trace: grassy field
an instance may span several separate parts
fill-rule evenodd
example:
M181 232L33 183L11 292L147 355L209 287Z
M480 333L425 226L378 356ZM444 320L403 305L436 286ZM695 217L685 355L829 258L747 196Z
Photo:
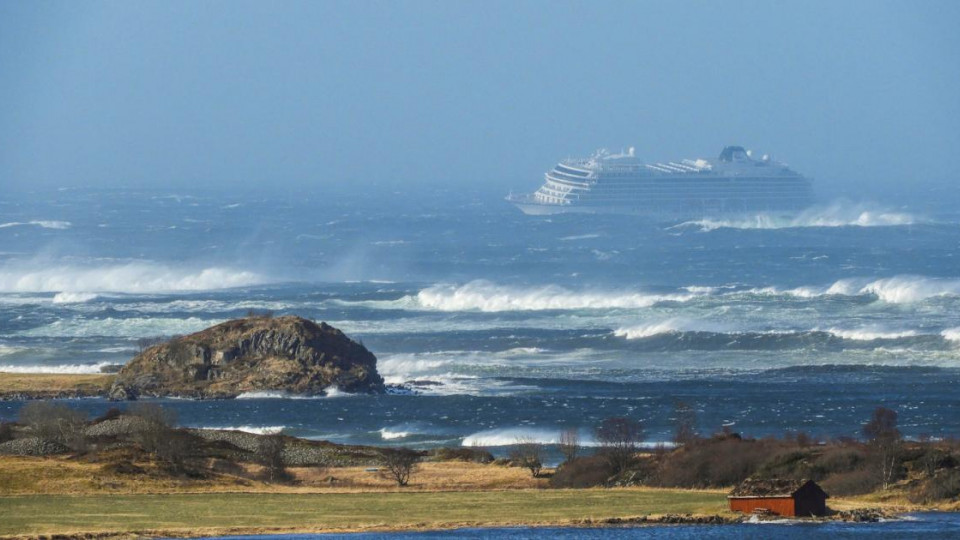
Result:
M110 387L114 379L114 375L106 374L24 374L0 372L0 396L28 393L36 397L55 397L64 393L80 395L98 395Z
M644 489L590 489L586 490L523 490L488 492L441 492L303 494L279 493L252 494L232 493L203 494L44 496L0 497L0 535L156 532L174 535L195 535L226 532L355 530L377 528L435 528L455 526L521 524L563 524L584 520L675 513L716 514L725 512L726 504L723 492Z

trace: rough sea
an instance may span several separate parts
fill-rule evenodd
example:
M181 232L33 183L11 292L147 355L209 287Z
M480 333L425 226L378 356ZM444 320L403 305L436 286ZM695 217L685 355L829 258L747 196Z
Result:
M449 189L413 192L385 190L366 194L277 192L253 194L67 190L6 195L0 199L0 371L90 373L132 358L139 338L186 334L251 311L299 315L329 322L374 351L381 374L398 389L386 396L335 393L319 398L260 393L229 401L163 400L177 411L181 425L268 431L346 443L416 446L512 444L520 436L553 442L562 428L579 427L586 443L601 418L624 415L643 421L649 442L669 441L674 405L681 401L696 408L701 434L727 428L753 437L799 430L819 437L856 436L875 406L897 409L902 431L910 437L960 435L960 215L851 201L826 202L791 220L763 215L656 224L625 216L525 216L494 194ZM87 398L76 405L98 414L114 404ZM13 419L22 403L2 402L0 419Z

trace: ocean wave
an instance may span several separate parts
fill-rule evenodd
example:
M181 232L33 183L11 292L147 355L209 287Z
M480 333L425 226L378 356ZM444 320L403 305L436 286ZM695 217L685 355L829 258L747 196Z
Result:
M392 430L387 428L383 428L378 431L382 439L385 440L394 440L399 439L406 438L410 436L412 432L408 431L404 431Z
M271 426L261 426L241 425L239 426L219 426L213 427L207 426L195 427L194 429L226 431L237 431L260 435L270 435L282 433L286 426L281 425Z
M787 296L808 299L826 296L873 296L884 302L897 304L914 303L938 297L947 297L960 296L960 279L924 277L926 276L901 275L893 277L877 279L861 278L841 279L828 286L806 286L789 289L781 289L774 287L755 288L733 294L749 294Z
M67 221L49 220L33 220L28 222L9 222L0 224L0 229L21 226L36 226L41 228L59 230L64 230L71 227L72 223Z
M49 365L0 365L0 372L24 374L95 374L102 373L102 368L117 364L114 362L100 362L95 364L71 364Z
M662 302L686 302L703 294L692 292L665 294L619 291L576 292L556 285L521 287L499 285L485 280L475 280L463 285L436 285L420 291L414 299L421 308L442 311L478 311L487 312L586 309L646 308Z
M947 341L960 343L960 327L956 327L954 328L945 329L941 332L941 336Z
M514 445L520 442L532 442L547 445L555 445L560 443L561 430L530 427L507 427L481 431L465 436L461 444L465 447L493 447ZM585 429L578 429L579 445L585 447L597 447L601 445L596 439L591 430ZM652 448L660 446L671 447L676 446L672 443L660 441L647 441L638 445L644 448Z
M131 263L96 267L64 266L26 268L20 265L9 264L0 269L0 292L52 292L75 293L116 292L123 293L159 293L183 291L197 291L223 289L261 284L266 280L254 272L217 267L186 269L145 262Z
M62 337L79 338L99 336L135 339L143 337L169 336L193 333L224 321L220 320L210 320L193 317L183 319L171 318L115 318L110 317L101 319L61 319L46 325L22 331L16 335L28 337Z
M239 394L235 399L278 399L301 400L308 400L351 396L355 395L341 390L336 387L332 386L325 389L326 395L300 394L296 394L285 391L271 390L250 391Z
M912 225L918 221L913 215L879 208L872 208L865 205L850 205L842 203L837 203L827 207L814 207L794 217L783 217L762 213L747 217L730 219L706 219L684 222L670 228L673 229L695 227L704 233L724 228L735 229L775 229L813 227L867 227Z
M717 333L722 332L722 326L704 321L700 321L678 318L673 318L662 321L652 322L635 326L618 328L614 332L615 336L631 340L648 338L653 336L665 334L687 332L706 332Z
M918 332L914 330L888 331L874 327L867 327L856 329L847 329L831 328L825 331L841 339L856 341L893 340L909 337L914 337L918 336Z
M55 295L52 301L55 304L84 303L98 298L98 295L94 293L70 292L60 292Z

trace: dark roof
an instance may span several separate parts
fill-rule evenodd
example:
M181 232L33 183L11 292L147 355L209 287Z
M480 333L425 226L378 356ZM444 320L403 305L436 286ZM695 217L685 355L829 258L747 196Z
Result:
M822 492L822 489L815 483L809 480L775 479L747 479L739 485L730 493L729 497L790 497L794 495L809 483L818 490Z

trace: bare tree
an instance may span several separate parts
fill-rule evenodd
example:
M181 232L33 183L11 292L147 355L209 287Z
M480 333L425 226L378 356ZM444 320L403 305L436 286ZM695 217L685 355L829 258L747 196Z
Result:
M872 414L870 420L863 426L863 433L868 437L871 450L877 460L877 469L883 488L887 489L896 477L901 456L901 449L902 435L897 427L898 415L896 411L883 407L877 407Z
M128 414L138 420L131 426L133 431L132 435L145 451L158 455L171 433L176 422L176 412L170 409L166 409L156 403L136 403L129 408Z
M689 405L682 401L677 401L674 406L674 416L675 430L673 438L673 442L679 445L690 445L698 440L696 411Z
M41 441L49 441L56 442L75 450L82 450L85 445L83 430L87 419L86 415L63 404L49 401L34 401L26 404L20 411L19 416L20 423L27 425L33 434Z
M566 462L570 462L576 459L581 449L581 442L578 428L568 428L561 431L558 442L558 447Z
M396 481L399 486L406 486L412 474L418 470L421 459L420 453L411 449L401 448L388 448L381 451L381 457L380 461L381 465L385 470L386 475Z
M632 462L644 437L642 426L640 422L624 417L611 417L603 420L596 433L597 439L600 444L600 452L606 459L612 468L618 473L626 469Z
M258 461L264 466L267 479L272 482L282 480L286 478L287 474L283 455L286 444L284 436L278 433L264 436L260 438L257 453Z
M510 452L510 459L516 464L529 470L534 478L539 478L543 466L542 462L544 449L542 444L529 437L517 437L514 445Z

